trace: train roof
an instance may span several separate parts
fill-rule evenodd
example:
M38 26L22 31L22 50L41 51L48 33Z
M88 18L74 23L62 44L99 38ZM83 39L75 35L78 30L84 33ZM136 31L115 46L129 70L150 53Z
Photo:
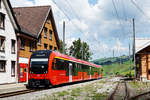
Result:
M56 56L61 57L65 59L69 59L67 60L72 61L84 64L96 67L101 68L99 67L103 67L101 65L97 65L90 62L79 59L73 57L63 54L60 53L56 51L52 51L55 55Z

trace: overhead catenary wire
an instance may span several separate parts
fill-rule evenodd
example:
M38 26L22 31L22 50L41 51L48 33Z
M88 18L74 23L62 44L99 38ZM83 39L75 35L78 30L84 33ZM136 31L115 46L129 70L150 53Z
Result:
M150 16L149 18L142 9L135 1L131 0L130 0L131 2L138 10L140 12L149 20L150 20Z
M123 25L119 16L116 5L115 6L115 2L116 1L112 0L113 7L116 15L116 17L120 25L121 30L123 34L125 34L124 30ZM120 36L118 37L121 37L121 33Z
M52 0L52 1L57 7L66 17L75 27L79 32L83 33L83 31L74 23L73 23L71 19L61 8L55 1L56 0Z
M116 15L116 17L120 25L120 27L123 34L124 32L124 30L122 26L123 26L120 19L117 9L116 4L115 6L115 2L116 1L112 0L113 7ZM118 54L120 57L120 49L119 51L120 47L121 46L117 47ZM120 38L118 38L118 41L120 41ZM121 37L121 33L120 36L118 37Z
M77 19L81 21L80 17L78 16L75 10L72 6L68 0L65 0L66 2L70 7L74 13Z
M125 9L124 0L121 0L123 12L123 16L125 17L125 21L127 21L127 17Z

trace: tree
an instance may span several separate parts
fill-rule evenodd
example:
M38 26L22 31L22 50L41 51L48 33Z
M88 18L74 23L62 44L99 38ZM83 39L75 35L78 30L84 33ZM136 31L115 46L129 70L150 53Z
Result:
M69 48L69 55L72 56L77 57L75 58L82 59L88 61L91 57L92 53L90 52L89 45L85 42L81 42L81 41L80 37L77 41L76 39Z
M60 45L59 52L62 53L63 53L63 42L64 41L60 40ZM63 54L67 54L67 46L66 48L67 45L65 43L65 53Z

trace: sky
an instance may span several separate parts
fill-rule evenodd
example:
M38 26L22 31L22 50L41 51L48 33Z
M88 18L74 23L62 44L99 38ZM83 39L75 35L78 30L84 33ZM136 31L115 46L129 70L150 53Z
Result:
M59 36L59 37L62 41L63 27L63 21L65 21L66 27L66 43L68 47L72 44L73 41L78 39L79 37L83 41L87 42L89 44L91 52L93 53L92 58L92 59L96 59L106 57L112 57L114 51L114 56L128 55L129 51L129 44L132 48L133 42L132 44L133 38L133 25L132 20L134 17L135 21L135 26L136 38L150 38L150 0L10 0L11 3L13 7L32 6L51 5L53 10L54 16L55 21Z

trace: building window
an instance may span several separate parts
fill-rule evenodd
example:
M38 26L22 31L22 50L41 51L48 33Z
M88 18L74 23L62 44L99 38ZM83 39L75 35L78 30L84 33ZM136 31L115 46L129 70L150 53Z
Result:
M11 76L14 77L15 77L15 61L11 61Z
M4 37L0 37L0 52L5 52L5 38Z
M47 50L47 44L44 44L44 50Z
M38 44L41 44L41 36L39 36L38 40Z
M53 48L53 46L51 44L49 47L49 50L52 50Z
M5 64L6 66L6 61L0 61L0 72L5 72L6 71L5 67L6 68Z
M49 30L49 39L52 40L52 30Z
M30 41L30 51L33 51L34 46L34 42L32 41Z
M44 37L47 38L47 29L48 28L44 27Z
M20 38L21 42L21 44L20 48L23 49L24 49L25 43L24 38Z
M15 54L15 45L16 41L15 40L11 40L11 50L12 54Z
M50 16L48 16L47 19L47 23L50 24Z
M55 52L57 49L57 47L54 47Z
M0 28L3 29L5 28L5 14L1 13L0 14Z
M3 0L0 0L0 9L1 7L1 1Z

